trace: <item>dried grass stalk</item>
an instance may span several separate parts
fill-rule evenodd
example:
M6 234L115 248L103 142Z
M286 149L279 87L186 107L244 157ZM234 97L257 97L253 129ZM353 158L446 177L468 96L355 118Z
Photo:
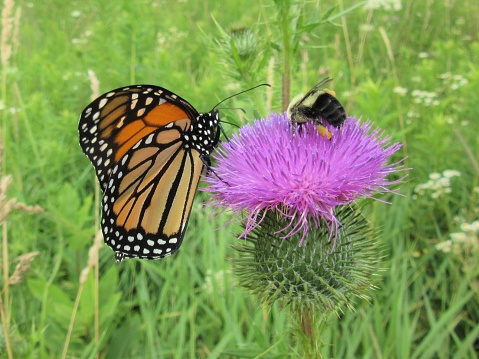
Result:
M12 285L16 284L21 283L26 273L30 267L30 265L33 260L36 256L40 254L40 252L37 251L28 253L22 255L17 258L18 264L17 264L13 274L11 276L9 280L9 284Z

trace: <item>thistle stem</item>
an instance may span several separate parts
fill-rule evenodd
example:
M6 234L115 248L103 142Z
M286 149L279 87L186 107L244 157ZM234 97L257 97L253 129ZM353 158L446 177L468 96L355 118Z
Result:
M307 308L305 309L301 309L299 315L295 317L299 318L297 323L298 339L304 351L304 358L312 359L323 358L321 351L323 344L321 337L322 331L325 326L321 323L326 319L321 315L316 317L313 310Z

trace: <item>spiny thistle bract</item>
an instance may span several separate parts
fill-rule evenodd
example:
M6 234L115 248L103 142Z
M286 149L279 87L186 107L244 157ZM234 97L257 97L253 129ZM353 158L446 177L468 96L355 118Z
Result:
M318 313L339 312L343 304L352 309L354 297L367 298L365 293L374 286L372 282L374 273L378 271L378 263L380 259L380 251L374 233L365 217L361 215L358 209L351 206L343 206L338 208L335 214L338 220L343 224L336 233L336 246L333 251L333 242L328 240L330 233L327 226L311 226L301 247L297 246L301 238L301 234L296 234L286 239L280 239L276 232L288 224L288 220L279 214L271 211L267 212L261 224L250 232L244 245L238 245L234 247L239 253L239 258L235 259L235 269L241 284L257 295L266 305L277 301L283 306L290 304L292 310L302 311L308 310Z

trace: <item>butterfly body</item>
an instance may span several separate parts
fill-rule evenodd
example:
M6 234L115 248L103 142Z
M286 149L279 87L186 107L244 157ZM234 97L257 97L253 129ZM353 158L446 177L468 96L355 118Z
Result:
M193 201L204 165L209 163L209 156L218 143L220 134L220 119L216 109L201 115L184 99L161 87L150 85L136 85L110 91L94 101L82 112L79 125L80 143L83 150L94 166L103 193L101 226L105 242L115 251L117 261L132 257L148 259L158 259L172 254L180 247L185 233Z
M314 87L305 95L300 95L292 100L287 111L288 116L293 124L302 124L308 122L312 122L316 124L318 128L318 131L322 132L321 127L325 133L329 133L325 126L327 124L338 127L345 121L346 117L345 109L336 97L334 92L330 90L320 90L320 88L333 79L326 78L319 83Z

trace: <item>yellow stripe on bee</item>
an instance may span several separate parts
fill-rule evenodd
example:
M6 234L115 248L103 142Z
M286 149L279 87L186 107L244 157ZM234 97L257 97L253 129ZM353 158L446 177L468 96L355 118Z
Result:
M322 90L326 93L327 93L335 97L336 97L336 95L335 91L334 91L327 89Z

